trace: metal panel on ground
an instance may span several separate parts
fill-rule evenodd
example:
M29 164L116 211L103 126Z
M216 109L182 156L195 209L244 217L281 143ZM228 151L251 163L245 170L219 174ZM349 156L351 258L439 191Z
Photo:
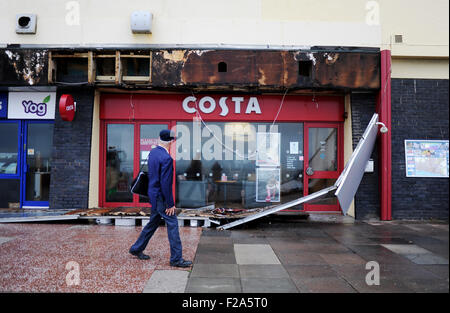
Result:
M322 197L335 190L336 186L329 187L301 198L294 200L278 206L272 207L262 212L257 213L253 215L248 216L244 218L224 225L216 228L219 230L223 230L245 223L271 214L294 206L314 200Z
M217 227L220 230L224 230L271 214L304 203L321 198L331 192L336 191L334 195L338 198L340 204L344 215L346 215L364 174L364 171L374 147L378 131L378 114L374 113L363 135L341 174L334 185L316 192L309 195L268 209L262 212L259 212L236 221Z

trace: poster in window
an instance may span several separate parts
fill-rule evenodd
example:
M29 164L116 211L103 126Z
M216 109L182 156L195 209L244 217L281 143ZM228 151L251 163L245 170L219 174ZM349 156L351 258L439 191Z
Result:
M436 177L449 178L449 140L405 140L405 147L406 177Z
M257 168L256 171L257 176L256 189L256 202L280 202L280 168Z
M259 132L257 135L257 155L256 166L267 167L275 167L280 166L280 133L276 133Z
M146 163L146 161L151 150L157 146L158 144L158 138L141 138L140 141L141 162L141 165Z

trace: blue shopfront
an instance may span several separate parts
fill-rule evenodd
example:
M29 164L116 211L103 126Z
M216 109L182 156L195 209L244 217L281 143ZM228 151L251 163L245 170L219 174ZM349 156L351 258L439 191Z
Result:
M0 208L49 208L49 194L53 138L53 131L55 112L56 92L11 92L0 94Z

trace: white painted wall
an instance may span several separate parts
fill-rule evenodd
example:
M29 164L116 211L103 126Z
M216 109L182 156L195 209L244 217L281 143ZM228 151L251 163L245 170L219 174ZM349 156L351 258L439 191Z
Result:
M260 0L122 0L0 0L0 47L9 44L21 44L70 46L141 45L206 45L219 47L223 45L287 47L294 46L347 46L376 47L392 50L394 77L408 77L417 72L421 78L448 78L449 24L449 0L441 0ZM132 34L130 27L130 14L136 10L147 10L153 13L153 34ZM37 13L37 33L33 35L20 35L15 33L15 16L20 13ZM393 35L403 35L404 43L400 44L393 43ZM411 62L399 61L398 57L415 59Z

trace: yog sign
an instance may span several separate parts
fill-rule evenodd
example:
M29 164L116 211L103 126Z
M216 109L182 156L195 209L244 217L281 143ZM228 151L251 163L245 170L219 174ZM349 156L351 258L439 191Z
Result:
M218 105L221 111L220 114L222 116L227 116L229 112L229 102L227 103L228 97L221 97L218 102L213 98L209 96L201 97L197 104L197 98L193 96L188 96L183 100L182 105L184 111L191 114L196 112L196 108L197 106L202 113L209 114L215 111ZM253 112L256 114L261 114L261 109L257 97L250 97L246 102L244 97L231 97L231 101L235 105L231 104L232 108L234 107L234 114L241 114L242 103L245 107L245 114L250 114Z
M9 92L8 97L8 119L54 119L55 113L55 104L56 92Z

